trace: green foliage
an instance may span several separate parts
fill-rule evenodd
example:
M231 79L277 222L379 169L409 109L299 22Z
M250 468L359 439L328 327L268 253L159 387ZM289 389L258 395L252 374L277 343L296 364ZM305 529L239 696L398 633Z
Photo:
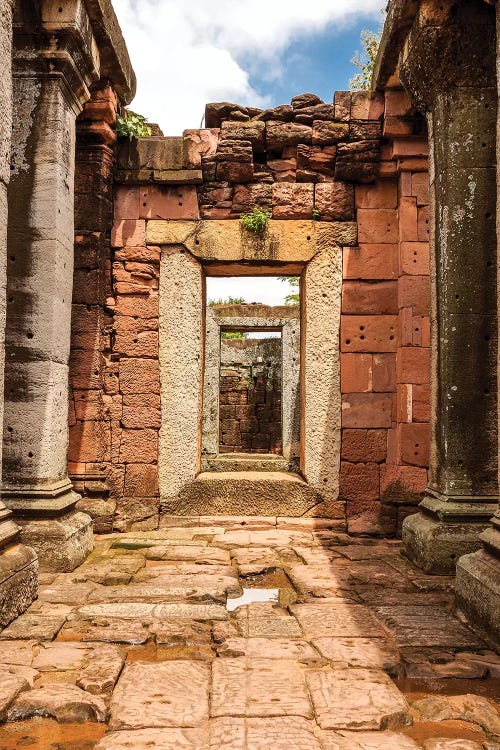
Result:
M226 299L219 298L219 300L212 300L207 304L211 307L223 305L240 304L245 304L244 298L240 297L234 297L230 296Z
M118 137L128 137L130 141L134 138L151 136L151 128L146 123L146 118L143 116L129 110L125 110L123 115L118 115L116 126L116 130Z
M234 339L241 340L246 338L247 334L241 331L222 331L221 336L222 339Z
M312 219L316 221L319 221L320 219L320 213L318 209L314 208L312 210Z
M381 31L375 32L364 30L361 33L361 39L362 51L356 51L350 62L359 70L350 81L350 91L356 91L371 90L372 76L381 38Z
M265 209L255 208L252 212L241 215L240 223L246 229L255 233L262 234L266 229L268 222L272 216L272 211Z
M281 281L289 284L292 290L296 289L297 291L291 291L285 298L285 304L291 306L300 304L300 281L299 277L281 277Z

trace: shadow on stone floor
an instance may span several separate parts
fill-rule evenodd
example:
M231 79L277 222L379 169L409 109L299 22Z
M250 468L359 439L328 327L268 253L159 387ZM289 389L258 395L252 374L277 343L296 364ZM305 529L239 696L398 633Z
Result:
M34 750L119 750L127 748L218 750L224 748L327 750L415 749L496 750L500 741L499 696L500 659L453 613L453 577L427 577L400 555L400 542L350 537L322 519L277 519L186 518L159 530L98 537L93 555L73 573L41 575L39 600L0 634L0 717L6 722L0 729L0 750L29 745ZM226 601L241 595L243 589L278 591L278 601L256 602L227 612Z

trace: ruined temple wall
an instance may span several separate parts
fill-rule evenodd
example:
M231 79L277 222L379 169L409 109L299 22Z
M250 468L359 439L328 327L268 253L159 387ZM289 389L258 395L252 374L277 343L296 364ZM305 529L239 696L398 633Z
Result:
M405 514L417 504L426 485L428 444L429 318L428 304L427 141L420 121L395 80L383 96L338 92L333 105L298 101L263 115L230 105L207 107L207 129L186 131L183 138L151 138L120 144L115 172L114 216L109 263L110 294L104 306L102 327L109 339L92 397L100 399L98 409L81 410L72 429L78 436L71 455L74 479L98 463L106 477L106 507L96 493L86 509L108 528L154 528L158 523L160 503L158 484L158 434L161 424L159 349L159 300L160 248L155 243L154 223L163 219L195 225L198 220L238 220L241 213L256 207L268 208L275 219L300 222L314 218L333 226L343 248L342 322L340 331L342 422L340 493L351 532L393 535ZM109 443L99 457L96 453L92 412L104 423Z

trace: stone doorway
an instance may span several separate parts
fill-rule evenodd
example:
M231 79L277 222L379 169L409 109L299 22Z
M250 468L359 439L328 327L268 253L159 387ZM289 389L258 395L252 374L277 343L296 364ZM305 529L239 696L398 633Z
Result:
M164 514L188 515L275 515L294 516L313 515L344 519L344 505L339 499L340 435L341 415L339 337L342 258L338 224L308 221L270 221L264 237L252 237L235 222L213 220L196 223L155 221L154 235L148 239L162 247L160 278L160 368L162 415L159 446L160 492ZM268 310L257 326L282 331L283 353L294 344L285 337L295 337L295 347L300 340L300 365L295 368L295 386L283 389L283 403L295 399L295 408L282 409L292 417L283 421L283 452L280 458L288 463L271 472L260 466L258 471L216 471L204 461L219 454L218 410L220 329L235 327L234 315L230 320L212 317L205 307L205 281L207 276L236 276L240 275L267 276L295 275L301 278L301 319L271 318ZM237 321L236 326L251 331L256 320Z

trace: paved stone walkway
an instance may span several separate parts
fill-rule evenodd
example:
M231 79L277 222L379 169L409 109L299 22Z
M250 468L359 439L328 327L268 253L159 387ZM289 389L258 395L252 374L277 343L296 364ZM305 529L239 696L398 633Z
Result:
M401 556L399 542L353 538L316 519L188 519L162 530L98 537L94 554L72 574L42 575L38 602L0 634L0 720L0 750L29 745L31 749L143 750L245 750L412 750L500 750L500 720L497 708L500 660L453 612L452 577L427 577ZM245 588L254 599L267 597L266 589L278 589L278 600L237 605Z

